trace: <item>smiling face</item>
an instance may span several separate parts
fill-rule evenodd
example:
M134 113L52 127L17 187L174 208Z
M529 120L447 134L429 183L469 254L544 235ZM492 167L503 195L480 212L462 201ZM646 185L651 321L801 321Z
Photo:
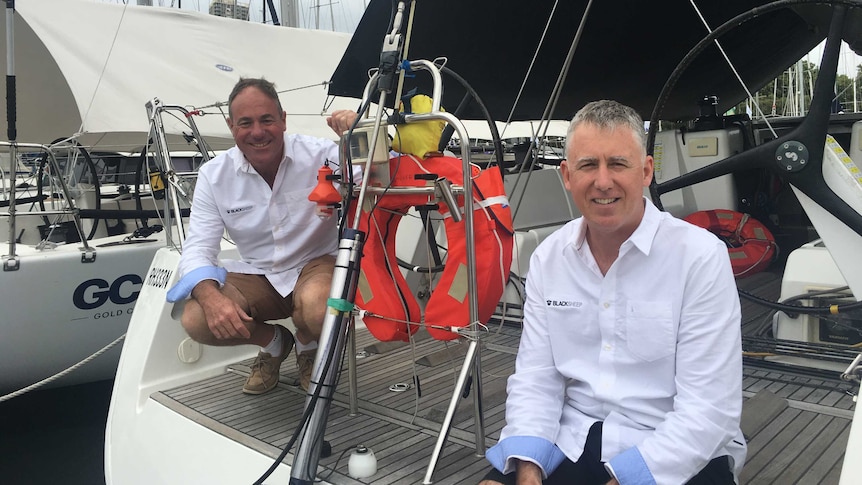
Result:
M286 113L280 110L277 101L269 97L259 89L252 86L244 89L235 96L230 106L230 116L227 121L230 129L237 145L251 165L259 171L277 167L283 157L284 147L284 139L283 134L286 129Z
M591 242L596 241L619 245L631 235L640 223L644 212L643 189L650 184L653 172L653 158L646 155L640 141L628 126L620 124L613 128L603 128L588 122L577 125L571 133L568 141L567 158L560 166L565 187L572 194L574 202L584 217Z

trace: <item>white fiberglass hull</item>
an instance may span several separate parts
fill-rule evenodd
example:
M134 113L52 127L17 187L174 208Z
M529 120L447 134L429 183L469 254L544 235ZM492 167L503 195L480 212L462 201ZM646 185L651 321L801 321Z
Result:
M5 393L25 387L55 374L93 354L125 333L147 268L157 249L165 245L163 234L155 234L143 242L105 246L100 244L122 241L123 235L91 241L96 256L92 262L83 262L80 243L60 245L52 249L37 250L31 246L19 245L15 248L18 259L17 269L0 271L0 386L0 392ZM121 348L117 345L109 351L52 384L67 385L113 378Z
M153 393L224 372L226 365L254 355L258 349L252 346L224 347L201 346L190 341L178 321L182 306L167 303L165 297L168 289L175 283L179 252L169 249L162 249L157 252L144 283L131 321L115 381L105 437L105 475L107 484L200 483L223 484L252 483L273 463L273 458L253 450L236 441L210 430L150 398ZM282 464L268 479L267 483L288 483L290 468Z
M273 459L213 431L181 415L153 400L147 400L133 412L134 404L113 399L106 432L105 455L105 474L106 484L143 485L179 483L192 484L251 484L273 464ZM264 483L287 484L290 478L290 466L280 465ZM114 396L120 391L115 386Z

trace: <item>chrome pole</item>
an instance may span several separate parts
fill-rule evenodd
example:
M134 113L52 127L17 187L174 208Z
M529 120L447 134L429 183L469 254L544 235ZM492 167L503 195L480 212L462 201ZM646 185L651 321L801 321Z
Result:
M474 339L470 343L444 419L422 484L431 484L433 474L448 436L460 396L463 391L470 371L474 373L473 388L476 456L484 456L485 444L485 436L482 400L481 369L479 342ZM478 330L478 294L477 290L473 212L473 206L470 151L468 143L461 143L461 153L463 164L464 217L467 254L468 292L470 315L470 329L475 336ZM465 128L459 120L449 113L433 113L433 118L442 118L454 127L461 140L470 140ZM409 121L429 116L424 114L405 117Z
M337 382L338 369L343 353L347 329L352 310L352 304L354 300L364 236L360 231L347 228L340 240L331 287L328 309L324 321L306 400L306 408L314 406L301 432L301 439L291 469L290 485L312 485L315 479L328 415Z
M290 485L310 485L314 483L329 410L335 389L338 370L334 364L342 360L345 342L347 322L353 309L364 236L358 229L362 208L374 157L374 152L382 123L387 94L391 92L390 84L397 69L398 51L400 44L399 28L405 4L400 3L394 24L393 31L385 37L382 57L386 57L386 62L381 61L381 69L366 86L367 95L373 82L377 84L379 94L377 114L373 120L374 128L369 144L370 150L357 200L355 217L352 226L344 229L339 245L331 286L327 312L324 319L319 345L312 371L312 376L305 409L312 408L308 419L303 425L300 442L291 469Z

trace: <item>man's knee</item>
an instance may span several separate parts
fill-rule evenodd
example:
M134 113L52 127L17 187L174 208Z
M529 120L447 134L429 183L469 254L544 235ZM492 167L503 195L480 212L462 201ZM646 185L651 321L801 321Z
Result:
M190 337L197 342L206 343L210 342L214 337L207 324L203 310L200 304L195 299L191 299L186 302L180 321L183 328Z
M317 274L305 281L301 288L297 288L294 293L294 310L295 316L302 320L322 320L326 310L326 303L330 293L332 277L331 274Z

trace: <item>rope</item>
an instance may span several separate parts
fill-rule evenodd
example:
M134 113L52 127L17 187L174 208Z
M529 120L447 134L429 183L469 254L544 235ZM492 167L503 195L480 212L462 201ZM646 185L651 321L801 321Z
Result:
M398 323L402 323L408 326L413 326L429 328L446 331L459 335L471 340L479 340L479 333L490 333L488 326L480 322L475 322L481 330L478 332L473 332L469 330L469 324L464 326L449 326L433 325L422 322L414 322L407 320L400 319L379 314L365 310L361 310L357 313L360 317L369 316ZM412 333L409 333L410 337L412 337Z
M54 375L19 390L3 396L0 396L0 402L3 402L37 389L66 375L74 371L93 360L113 347L125 338L126 334L123 334L112 342L90 356L68 368Z

